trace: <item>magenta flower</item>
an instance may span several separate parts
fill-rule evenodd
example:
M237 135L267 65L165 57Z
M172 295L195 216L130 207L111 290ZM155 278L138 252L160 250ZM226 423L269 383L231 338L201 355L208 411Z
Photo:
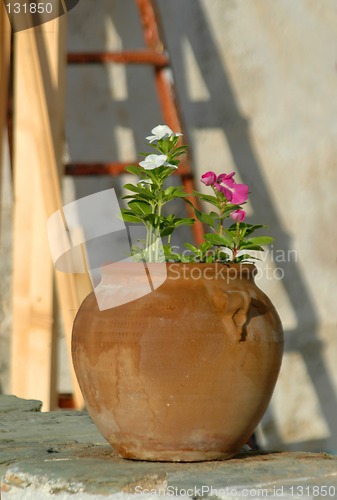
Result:
M214 171L209 171L205 173L204 173L201 178L201 182L202 182L207 186L213 186L217 181L217 176Z
M233 204L240 204L246 202L248 198L248 186L244 184L237 184L233 178L236 172L232 172L229 174L220 174L217 178L217 183L214 187L219 191L223 193L227 199L229 201Z
M238 209L240 210L236 210L230 213L230 217L232 218L234 222L241 222L245 219L246 215L246 213L244 210Z
M211 186L219 192L220 192L225 196L227 200L233 204L241 204L247 201L248 197L248 186L244 184L236 184L234 179L235 171L228 174L222 173L218 177L214 171L208 171L202 175L201 180L206 186Z
M216 183L215 182L214 187L218 192L219 192L223 193L225 197L226 197L228 201L231 201L232 197L232 192L229 188L224 185L223 185Z
M235 184L233 188L231 203L234 204L239 204L239 205L247 201L248 199L249 189L247 185L243 184Z
M216 182L218 183L222 183L229 187L233 187L235 185L235 181L233 178L233 177L235 174L235 172L231 172L230 174L220 174L218 177Z

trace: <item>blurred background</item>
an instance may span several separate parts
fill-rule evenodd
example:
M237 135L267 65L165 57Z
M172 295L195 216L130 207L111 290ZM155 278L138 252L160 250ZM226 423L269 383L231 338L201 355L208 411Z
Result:
M271 404L256 434L260 445L267 449L337 452L337 379L336 258L337 238L335 225L337 174L337 10L334 0L273 0L157 0L155 11L162 45L141 18L142 1L130 0L81 0L67 14L40 26L11 34L6 17L2 11L0 58L1 110L4 133L1 152L0 343L0 393L43 400L45 409L81 406L80 397L73 378L69 353L71 321L89 287L84 276L55 276L47 242L46 218L64 203L113 187L120 196L130 176L118 175L125 163L136 162L137 152L144 151L144 138L157 124L166 122L171 109L164 109L158 93L158 70L150 64L118 64L96 55L150 48L168 58L161 76L172 84L185 143L190 145L190 172L186 177L198 190L206 189L199 180L202 173L212 169L218 174L235 170L239 179L250 186L249 223L264 223L276 241L258 264L257 285L267 293L281 316L285 332L285 353L280 376ZM193 242L192 231L178 235ZM97 54L87 60L82 53Z

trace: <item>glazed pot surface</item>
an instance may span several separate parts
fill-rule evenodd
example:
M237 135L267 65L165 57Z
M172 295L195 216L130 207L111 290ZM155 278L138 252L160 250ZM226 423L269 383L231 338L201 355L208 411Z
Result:
M113 308L100 311L93 292L83 302L74 323L72 348L74 366L89 413L101 433L123 458L148 460L190 461L229 458L236 454L251 436L263 415L270 400L279 372L283 350L283 334L280 320L268 297L254 283L254 265L182 264L167 264L167 279L158 289L138 299ZM133 287L142 287L144 278L137 271L138 263L127 268L120 266L121 281L131 281ZM112 283L107 275L105 293L116 293L116 272Z

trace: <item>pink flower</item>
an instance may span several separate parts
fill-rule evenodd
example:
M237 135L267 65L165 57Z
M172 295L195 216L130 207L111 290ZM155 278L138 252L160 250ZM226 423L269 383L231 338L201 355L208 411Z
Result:
M213 186L217 181L217 176L214 171L209 171L205 173L204 173L201 178L201 182L202 182L207 186Z
M218 177L216 182L218 183L222 183L230 187L233 187L235 183L235 181L233 178L233 177L235 174L235 172L231 172L230 174L220 174Z
M218 192L219 192L223 193L225 197L226 197L228 201L231 201L232 197L232 192L229 188L224 185L223 185L216 183L215 182L214 187Z
M211 186L219 192L220 192L225 196L227 200L233 204L237 204L239 205L247 201L248 197L248 186L244 184L236 184L234 179L235 171L228 174L222 173L218 177L214 171L209 171L202 175L201 180L206 186Z
M246 213L244 210L238 209L240 210L236 210L230 213L230 217L232 218L234 222L241 222L245 219L246 215Z
M247 185L243 184L235 184L233 188L231 203L240 205L248 200L248 194L249 189Z
M222 174L217 177L217 183L214 187L219 191L223 193L227 199L229 201L233 204L240 204L245 202L248 198L248 186L244 184L237 184L233 178L236 172L232 172L229 174Z

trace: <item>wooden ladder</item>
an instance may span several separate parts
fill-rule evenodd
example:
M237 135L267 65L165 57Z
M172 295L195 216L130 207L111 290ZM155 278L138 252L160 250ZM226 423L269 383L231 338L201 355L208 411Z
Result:
M159 11L154 0L135 0L139 11L139 15L143 28L144 37L147 48L143 49L114 52L100 52L68 53L68 63L73 65L90 64L107 64L111 63L126 64L143 64L153 66L154 70L156 87L159 101L165 123L174 131L183 131L174 86L172 79L167 77L170 66L170 61L163 43L159 28L160 24ZM114 162L108 163L77 163L66 163L65 174L71 176L93 175L91 176L110 175L114 176L124 174L126 166L131 163ZM180 167L174 173L180 176L186 192L192 194L195 189L193 175L189 159L181 163ZM203 233L202 224L196 221L193 227L194 241L201 244ZM194 212L187 207L189 215L194 218ZM196 203L194 199L190 198L191 203Z

